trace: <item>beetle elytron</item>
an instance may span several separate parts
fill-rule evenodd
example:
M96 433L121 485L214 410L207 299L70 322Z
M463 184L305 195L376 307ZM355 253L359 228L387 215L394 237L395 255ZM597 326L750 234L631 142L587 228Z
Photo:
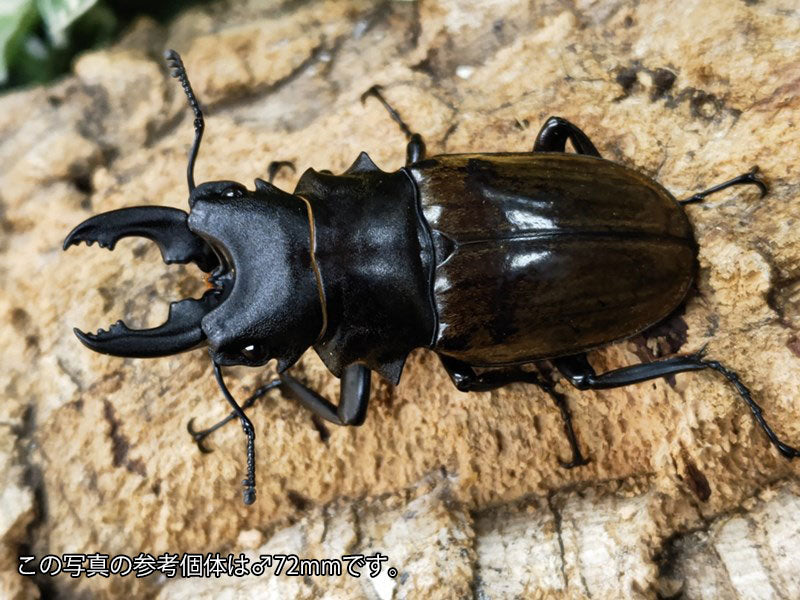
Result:
M799 451L781 442L762 417L761 410L734 372L699 354L674 357L597 374L586 359L586 351L636 334L664 319L683 302L695 275L697 248L683 205L736 184L754 184L766 194L766 186L752 171L679 202L659 184L640 173L602 158L583 131L562 118L549 118L540 131L531 152L426 156L423 139L408 127L375 87L366 93L381 101L409 139L406 166L393 173L382 172L364 152L343 175L307 170L291 195L258 178L252 191L231 180L194 184L193 169L204 127L202 114L177 52L165 54L174 76L180 80L195 115L195 137L187 168L190 213L167 207L133 207L96 215L76 227L65 240L64 248L82 241L112 248L124 236L142 236L157 242L166 263L195 263L209 275L212 288L199 298L172 303L167 322L153 329L131 330L121 321L92 335L74 330L81 341L94 351L125 357L158 357L208 345L218 384L234 411L224 422L239 417L247 437L248 477L244 481L244 502L255 500L254 427L222 381L222 365L260 366L276 358L280 378L260 388L243 404L245 408L278 384L316 415L339 425L361 425L366 415L372 369L396 385L409 351L420 346L434 350L459 391L488 390L518 381L542 387L560 407L573 458L564 467L586 464L575 437L565 399L538 373L520 369L521 364L549 360L568 381L580 390L618 387L690 370L714 369L730 380L776 448L787 458L800 456ZM311 345L341 383L339 405L332 404L285 372ZM221 424L194 435L197 442ZM565 152L568 139L576 153Z

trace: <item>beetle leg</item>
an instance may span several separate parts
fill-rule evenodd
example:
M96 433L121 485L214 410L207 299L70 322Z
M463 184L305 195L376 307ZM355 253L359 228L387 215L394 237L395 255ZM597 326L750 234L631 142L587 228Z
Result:
M426 146L420 134L414 133L408 142L406 154L406 166L420 161L425 158Z
M683 205L698 202L703 200L709 195L736 185L755 185L760 189L762 198L768 193L768 187L758 174L758 167L756 166L748 172L696 194L686 199L677 201Z
M399 114L388 102L381 93L382 87L378 85L374 85L361 96L362 105L369 96L373 96L379 100L389 113L390 117L397 123L408 140L406 155L406 166L425 159L426 146L421 135L412 131Z
M281 169L285 167L291 169L292 173L296 173L296 167L292 161L271 161L268 166L267 172L268 174L268 182L272 183L275 177Z
M579 128L567 120L560 117L549 117L537 135L532 152L565 152L567 140L571 141L576 153L601 157L594 145L585 133Z
M459 391L466 392L474 391L478 392L492 390L513 383L528 383L541 386L543 382L537 373L519 369L511 370L494 370L477 374L471 366L464 362L454 358L440 355L440 360L455 386Z
M466 363L450 357L440 356L443 365L457 389L464 392L475 391L486 391L498 388L513 383L528 383L538 386L548 394L559 409L564 423L564 429L570 445L572 457L569 462L559 460L562 467L567 469L588 464L589 460L582 455L572 424L572 419L568 404L564 396L555 391L551 383L544 380L535 372L524 371L520 369L488 371L477 375L473 368Z
M289 375L284 373L279 376L289 393L304 406L312 411L315 415L339 425L348 425L357 426L364 423L370 395L370 385L371 371L363 365L354 364L347 367L342 376L340 386L340 400L337 407L333 404Z
M579 390L594 389L606 389L620 387L682 372L700 370L709 368L718 371L732 384L740 396L747 404L757 422L772 443L783 456L790 459L800 456L800 451L782 442L769 426L763 416L761 407L753 400L750 390L741 382L737 374L717 361L703 359L702 351L693 355L673 357L657 361L620 368L598 375L590 365L585 354L555 359L554 364L565 377Z
M208 428L199 431L194 429L194 418L191 418L187 424L187 430L190 434L197 445L199 450L204 453L209 453L213 451L203 444L206 437L232 420L238 417L238 413L233 411L224 418ZM258 388L255 392L242 403L241 408L245 410L251 407L258 399L262 397L270 390L281 385L280 379L275 379Z

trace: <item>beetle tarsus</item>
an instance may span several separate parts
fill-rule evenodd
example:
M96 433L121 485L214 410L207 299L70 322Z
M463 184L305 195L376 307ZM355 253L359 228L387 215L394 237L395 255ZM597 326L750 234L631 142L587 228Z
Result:
M578 389L608 389L621 387L683 372L701 370L709 368L722 374L733 386L749 407L756 421L771 442L782 455L790 459L800 456L800 451L782 442L766 422L761 408L753 399L750 391L740 380L738 374L715 360L703 360L705 346L700 352L690 355L672 357L652 362L624 367L600 374L596 373L587 360L585 354L581 354L554 360L554 364L565 377Z
M679 200L680 204L684 205L703 201L707 196L730 187L740 185L753 185L759 188L762 198L767 194L769 189L766 183L760 176L758 167L754 166L750 171L703 191L683 200Z
M406 138L410 140L413 134L412 130L410 128L405 122L397 111L397 110L392 107L382 94L383 87L376 84L363 93L360 98L362 105L366 103L366 99L371 96L374 97L381 102L391 117L399 126Z
M565 469L570 469L581 466L587 465L591 460L582 455L572 423L572 417L566 397L556 391L551 385L543 383L540 387L549 394L560 411L565 432L571 449L572 457L569 462L559 459L560 466Z
M578 449L576 455L573 449L573 457L569 462L561 460L563 459L558 459L559 465L564 469L569 470L580 466L584 466L590 463L591 459L583 457L579 449Z
M197 445L199 450L203 453L211 453L213 450L204 445L205 438L239 416L236 411L232 411L227 416L213 425L203 430L194 430L194 417L191 418L187 424L187 430ZM262 397L269 391L281 385L280 379L274 379L255 390L245 401L241 407L243 411L253 406L258 399Z
M412 131L399 114L384 97L382 93L383 87L376 84L371 87L361 95L361 103L364 104L367 98L372 96L379 100L386 109L391 117L399 126L408 141L406 156L406 165L412 164L425 158L426 147L423 139L421 135Z
M774 443L780 454L790 460L794 458L800 457L800 450L788 445L777 439L774 442Z
M199 431L194 429L194 417L189 419L187 426L187 430L193 439L201 453L211 453L213 450L204 445L204 440L209 434L223 424L228 422L230 419L225 419L211 428Z
M789 445L781 441L764 419L762 410L759 404L752 398L750 390L740 380L737 373L729 369L717 361L699 361L708 367L722 374L735 388L739 394L749 407L756 421L768 437L770 441L783 456L789 459L800 457L800 451Z
M478 375L470 365L452 357L440 356L443 365L457 389L464 392L479 391L488 391L514 383L526 383L536 385L548 394L558 408L562 417L565 433L569 442L572 455L571 461L558 461L563 468L568 469L588 464L590 460L584 457L580 449L572 423L572 418L566 398L555 390L552 384L543 380L538 373L521 369L486 371Z

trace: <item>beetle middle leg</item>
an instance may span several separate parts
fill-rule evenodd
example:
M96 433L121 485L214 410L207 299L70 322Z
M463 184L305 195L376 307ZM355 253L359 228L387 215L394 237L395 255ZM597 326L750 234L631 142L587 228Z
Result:
M749 407L754 417L771 442L783 456L790 459L800 456L800 451L781 441L764 419L762 409L753 399L750 391L740 380L738 374L716 361L704 359L702 351L697 354L667 358L662 360L620 368L598 375L588 361L586 354L582 354L555 359L554 364L573 386L581 390L592 389L607 389L620 387L683 372L710 369L717 371L726 377Z
M567 120L560 117L552 117L547 119L537 135L532 152L565 152L567 140L570 140L577 154L585 154L600 157L599 153L594 145L585 133L579 128Z
M397 123L408 140L406 156L406 165L409 165L425 158L426 148L425 144L421 135L412 131L399 114L388 102L381 93L382 87L374 84L371 88L362 94L361 99L362 105L369 96L373 96L379 100L389 113L390 117Z
M572 424L572 417L565 397L554 389L551 383L544 380L535 372L524 371L520 369L487 371L478 375L471 366L466 363L450 357L440 356L441 362L457 389L464 392L475 391L489 391L513 383L528 383L538 386L549 395L559 409L563 420L565 433L568 439L572 455L571 460L567 462L559 460L562 467L568 469L587 464L591 461L582 455Z

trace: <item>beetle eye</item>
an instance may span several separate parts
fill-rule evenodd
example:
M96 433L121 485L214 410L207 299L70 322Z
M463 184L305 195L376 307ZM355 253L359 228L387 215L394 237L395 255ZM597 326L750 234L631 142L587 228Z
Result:
M265 348L260 344L251 344L244 347L239 351L242 357L249 361L257 361L262 360L265 353Z

